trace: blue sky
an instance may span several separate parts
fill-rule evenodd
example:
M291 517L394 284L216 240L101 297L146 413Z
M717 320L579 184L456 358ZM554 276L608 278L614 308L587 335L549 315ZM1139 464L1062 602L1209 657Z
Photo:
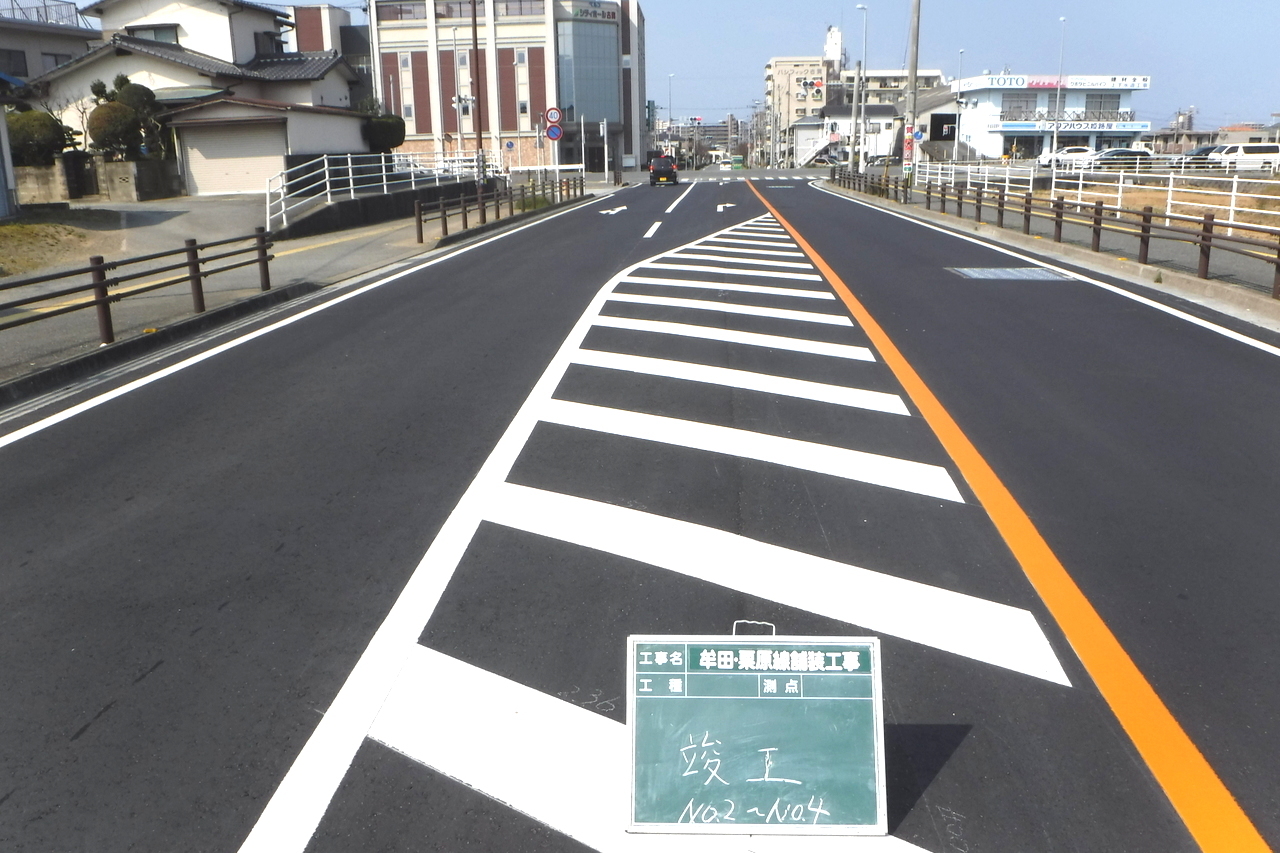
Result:
M939 68L954 76L962 47L964 76L1008 68L1015 73L1056 74L1062 27L1058 18L1066 16L1064 74L1150 74L1153 87L1133 97L1140 118L1163 128L1178 110L1196 106L1198 130L1243 121L1276 122L1270 114L1280 112L1280 0L922 0L920 68ZM854 9L858 0L639 0L646 19L648 97L658 103L660 116L666 118L669 79L675 117L700 115L707 121L721 121L728 112L749 117L751 100L763 97L763 66L771 56L820 55L827 25L841 25L850 62L861 57L863 13ZM867 7L867 64L873 68L904 68L910 0L861 0Z

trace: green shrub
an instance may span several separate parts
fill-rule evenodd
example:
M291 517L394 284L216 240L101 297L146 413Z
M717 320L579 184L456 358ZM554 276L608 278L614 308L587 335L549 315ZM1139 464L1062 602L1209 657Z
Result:
M6 118L14 166L46 166L54 164L54 155L68 147L67 131L51 113L32 110L24 112L7 113Z
M403 144L405 137L405 124L403 118L397 115L384 115L370 118L365 126L366 139L372 152L377 153L386 153Z
M118 101L99 104L88 116L87 128L95 148L121 152L128 154L136 150L142 139L142 127L138 113L126 104Z

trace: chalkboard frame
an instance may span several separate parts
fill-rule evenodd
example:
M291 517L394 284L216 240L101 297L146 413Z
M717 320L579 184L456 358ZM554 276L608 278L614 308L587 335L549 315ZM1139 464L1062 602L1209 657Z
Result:
M627 709L629 772L628 832L682 834L862 836L887 834L887 815L883 703L880 642L878 637L858 637L743 635L632 635L627 640ZM708 701L728 699L733 704L724 706L738 714L749 708L752 721L773 716L782 717L784 708L800 708L795 702L808 703L807 708L822 701L823 714L834 713L851 718L847 728L856 732L845 732L843 737L855 739L861 749L871 748L871 757L863 753L859 769L823 766L822 771L828 776L833 772L846 772L841 778L850 786L866 785L874 789L874 805L862 807L863 818L855 822L817 823L821 815L822 801L818 800L818 810L814 811L812 798L809 804L814 819L794 822L745 822L722 820L723 815L718 811L715 819L704 822L710 812L700 812L697 820L693 816L693 799L674 821L670 817L672 810L666 809L666 818L653 818L653 779L656 774L652 762L642 757L641 752L653 752L652 743L641 748L641 739L654 736L655 726L669 732L670 713L680 713L687 706L692 714L708 707ZM694 647L693 654L709 650L732 648L736 649L810 651L823 647L864 650L867 654L864 670L839 671L841 657L827 657L823 669L834 670L837 675L855 675L856 679L834 679L826 672L804 673L827 683L858 682L860 691L865 691L868 681L870 696L801 696L790 698L767 698L760 694L754 695L716 696L706 693L672 696L638 695L642 686L652 690L652 685L639 682L640 675L654 675L652 664L639 671L640 647L648 645ZM742 681L736 654L731 674L716 672L713 676L723 680L727 674ZM692 674L687 650L681 673L698 675L697 666ZM665 721L650 720L655 708L668 715ZM766 816L760 811L768 805L760 801L755 820ZM686 677L682 690L695 691L693 684ZM844 700L855 699L845 705L832 704L829 700ZM639 714L640 702L645 703L646 715ZM744 682L734 689L751 690ZM790 789L803 797L805 789ZM676 802L683 799L684 793L675 793ZM867 703L871 707L868 733ZM708 684L708 675L702 675L702 684ZM726 800L732 810L737 801ZM670 676L681 675L671 667ZM745 781L761 782L759 777ZM676 705L669 703L682 701L686 704ZM739 809L739 818L746 815Z

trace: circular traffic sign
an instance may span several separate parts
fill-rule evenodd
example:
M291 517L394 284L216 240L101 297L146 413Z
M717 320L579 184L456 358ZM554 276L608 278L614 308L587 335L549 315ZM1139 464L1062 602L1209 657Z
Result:
M510 150L514 149L515 145L513 141L508 140L505 144L506 150Z
M556 141L562 138L563 134L563 130L559 125L553 124L546 129L546 137L552 141Z
M547 109L545 115L546 119L549 124L557 124L562 120L563 116L562 111L558 108L552 107Z

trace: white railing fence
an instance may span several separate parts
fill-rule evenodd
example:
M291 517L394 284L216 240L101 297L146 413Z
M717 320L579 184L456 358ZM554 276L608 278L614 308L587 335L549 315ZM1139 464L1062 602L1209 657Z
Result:
M1091 171L1074 168L1050 168L1030 161L1020 164L998 165L937 162L916 164L915 184L962 184L987 190L1003 188L1009 193L1043 192L1052 198L1062 197L1080 204L1102 201L1106 206L1138 209L1149 205L1160 215L1200 215L1212 211L1217 221L1228 226L1228 235L1233 234L1232 224L1250 222L1280 228L1280 179L1206 174L1202 171Z
M266 226L269 231L287 226L291 217L296 218L312 208L344 198L354 198L360 195L381 194L473 178L477 175L476 151L455 153L438 155L409 153L323 155L295 166L268 178L266 192ZM501 169L501 159L486 151L484 166L485 177L498 173Z

